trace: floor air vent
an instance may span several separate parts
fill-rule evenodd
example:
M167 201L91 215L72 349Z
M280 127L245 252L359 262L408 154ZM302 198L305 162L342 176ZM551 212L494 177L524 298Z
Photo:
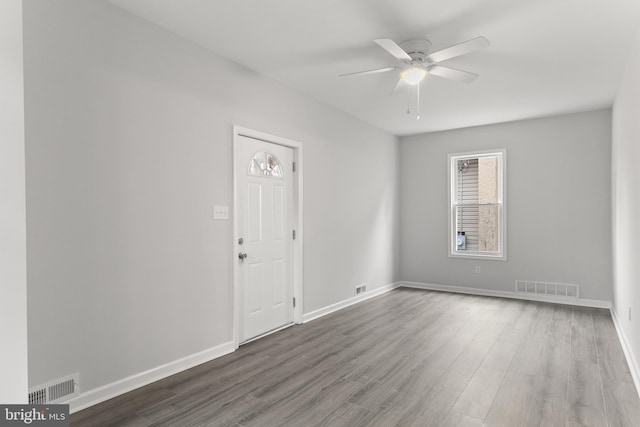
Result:
M547 282L516 280L515 285L515 289L516 293L520 293L552 296L577 299L579 296L579 286L574 284L570 284Z
M65 401L79 395L79 373L76 373L69 376L58 379L45 384L30 388L28 399L29 403L33 405L40 404L56 403Z

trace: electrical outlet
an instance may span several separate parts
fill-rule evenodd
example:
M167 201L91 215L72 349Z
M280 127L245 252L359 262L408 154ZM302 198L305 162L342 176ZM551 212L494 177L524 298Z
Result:
M481 267L480 265L476 265L475 268L475 273L479 273L477 274L481 273Z

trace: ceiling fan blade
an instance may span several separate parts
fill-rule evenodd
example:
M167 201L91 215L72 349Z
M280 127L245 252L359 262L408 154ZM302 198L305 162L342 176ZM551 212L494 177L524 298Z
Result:
M364 71L349 73L339 75L339 77L346 77L360 75L374 74L379 73L386 72L398 69L397 67L389 67L387 68L383 68Z
M392 95L398 92L400 88L404 86L404 82L402 78L399 78L397 83L391 92L391 96Z
M428 68L428 73L441 77L453 80L461 81L469 83L473 81L479 77L479 75L465 71L455 69L438 65L434 65Z
M374 41L388 52L397 59L407 61L411 61L412 59L406 52L391 39L376 39Z
M433 53L429 54L430 59L435 62L439 62L459 56L490 46L490 42L484 37L480 36L455 45Z

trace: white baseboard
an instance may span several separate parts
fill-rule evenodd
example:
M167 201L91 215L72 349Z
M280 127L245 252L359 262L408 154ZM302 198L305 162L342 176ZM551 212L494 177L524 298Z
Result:
M611 302L609 301L582 299L574 299L557 297L545 295L537 295L523 294L510 291L502 291L482 289L447 285L432 284L415 282L402 281L398 282L399 286L406 287L430 290L434 290L475 295L488 296L527 300L562 304L598 308L611 309Z
M370 291L361 296L357 296L322 308L303 315L303 323L309 322L339 310L390 291L399 287L405 287L429 290L433 290L467 294L508 298L555 303L588 307L610 309L611 307L611 302L607 301L584 299L570 299L544 295L535 295L523 294L507 291L500 291L457 286L433 284L405 281L400 281Z
M368 291L361 295L347 299L311 312L307 313L303 315L303 323L311 321L347 307L390 291L400 286L399 282L390 284Z
M612 307L610 311L611 311L611 315L620 342L625 356L635 385L636 391L640 398L640 371L639 366L621 326L614 307Z
M154 382L204 363L235 351L235 344L231 341L168 363L97 388L81 393L78 397L74 398L67 402L70 406L70 412L73 413Z
M146 371L85 392L67 402L70 406L70 412L73 413L154 382L235 351L235 342L231 341ZM350 298L303 315L303 324L352 305L383 294L399 287L404 287L478 295L557 303L599 308L611 309L611 303L607 301L580 299L571 300L549 296L535 295L525 295L513 292L489 290L456 286L401 281L374 289L358 296ZM615 325L632 373L637 390L640 389L640 371L615 316L615 311L611 310Z

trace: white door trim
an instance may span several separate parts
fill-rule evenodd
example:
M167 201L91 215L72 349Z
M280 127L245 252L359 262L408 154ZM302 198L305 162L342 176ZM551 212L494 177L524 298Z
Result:
M303 148L302 143L239 126L233 125L233 191L234 195L232 256L233 268L233 340L235 348L239 348L239 329L240 319L239 298L240 276L239 265L237 261L239 232L238 234L237 200L236 163L239 136L247 137L292 148L294 161L296 165L296 170L293 180L293 192L292 221L293 227L296 231L296 237L293 241L293 296L296 302L293 312L294 323L299 324L303 322L303 192Z

